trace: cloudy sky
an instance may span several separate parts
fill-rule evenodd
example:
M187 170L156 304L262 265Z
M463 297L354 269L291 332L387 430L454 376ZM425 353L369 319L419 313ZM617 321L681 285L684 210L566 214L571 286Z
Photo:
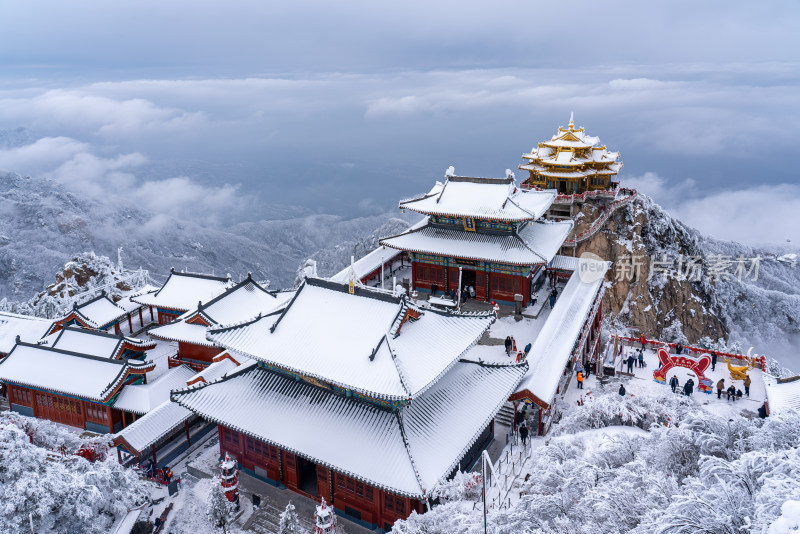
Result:
M800 3L787 1L768 4L723 2L479 2L265 2L245 1L29 2L0 0L0 131L0 169L50 177L86 195L130 197L154 211L188 217L198 213L223 213L242 220L268 216L272 204L300 205L314 211L359 214L391 209L399 198L425 190L452 164L458 174L498 176L521 163L520 155L555 132L574 111L576 122L624 157L623 184L636 185L686 221L715 236L753 243L764 241L800 243L800 187L796 159L800 127Z

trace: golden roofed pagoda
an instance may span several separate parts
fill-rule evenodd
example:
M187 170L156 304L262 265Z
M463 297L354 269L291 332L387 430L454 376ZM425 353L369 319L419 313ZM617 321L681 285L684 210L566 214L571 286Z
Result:
M519 169L529 171L529 176L520 186L526 189L538 188L545 189L557 189L560 194L572 195L598 190L614 190L618 184L614 180L622 166L619 152L608 152L605 146L597 146L600 138L587 135L582 127L575 129L572 113L568 127L559 127L558 132L548 141L541 142L528 153L521 156L529 162L519 165Z

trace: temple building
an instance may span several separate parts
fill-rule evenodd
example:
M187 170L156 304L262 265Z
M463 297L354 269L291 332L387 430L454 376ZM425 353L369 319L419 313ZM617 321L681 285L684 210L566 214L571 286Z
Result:
M53 322L50 320L7 312L0 312L0 360L4 357L12 350L16 343L18 336L22 341L31 342L36 342L49 332Z
M412 285L415 290L428 293L437 292L450 293L466 286L473 287L479 300L513 303L517 294L522 296L524 307L530 302L533 284L556 254L573 228L573 221L553 222L541 218L557 197L554 190L521 191L511 174L504 179L463 177L448 175L444 183L439 182L425 195L400 202L400 207L428 216L424 222L401 234L380 240L382 245L407 253L412 262Z
M186 312L195 308L199 302L207 302L213 299L230 287L231 283L230 277L220 277L204 274L181 272L171 269L169 277L161 288L155 291L131 297L131 301L150 308L151 314L154 307L157 311L159 324L166 324L173 321Z
M139 311L141 325L141 306L136 305L127 309L118 305L103 292L96 297L81 304L74 303L72 310L64 316L55 320L48 332L48 335L70 325L76 325L83 328L107 332L113 330L115 334L121 334L120 324L127 319L129 333L133 331L131 316L135 310Z
M18 341L12 350L0 363L0 379L8 388L10 409L24 415L43 418L99 433L112 433L121 429L127 423L121 411L112 406L125 387L146 382L146 373L153 370L155 366L154 362L123 358L116 359L121 354L119 342L114 350L102 334L85 331L92 339L86 338L86 343L94 345L100 355L87 354L87 349L77 352L43 344L34 344ZM73 340L65 341L80 329L66 328L59 336L63 342L60 346L69 345Z
M68 326L42 339L38 344L69 352L80 353L101 358L117 360L127 359L144 360L146 356L146 351L156 348L156 343L121 335L115 335L105 332L86 329L73 326Z
M521 156L529 162L519 165L519 169L528 171L529 176L520 186L525 189L556 189L560 195L584 194L588 191L603 191L616 189L618 182L614 181L623 165L621 161L619 152L608 152L605 146L599 146L599 138L587 135L583 127L575 128L572 114L568 127L559 127L557 133L548 141L541 142L529 152Z
M261 316L235 325L209 329L208 338L234 357L247 358L247 362L218 380L173 392L172 401L218 426L220 453L235 456L243 472L316 499L323 496L337 511L368 527L389 530L396 519L405 518L414 510L422 512L432 490L459 469L468 470L494 435L493 418L528 370L526 362L489 364L463 359L496 318L493 313L455 313L420 308L405 297L392 292L308 278L281 313Z
M206 333L209 328L241 322L262 315L268 315L277 311L295 294L291 291L267 291L248 275L246 279L225 291L206 303L197 302L195 307L175 321L152 329L147 333L153 338L178 342L178 353L169 362L170 367L185 364L199 371L214 363L214 358L223 351L206 338Z

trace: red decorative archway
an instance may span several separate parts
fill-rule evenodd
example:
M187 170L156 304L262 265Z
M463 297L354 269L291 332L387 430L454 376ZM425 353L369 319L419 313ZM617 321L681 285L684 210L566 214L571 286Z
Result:
M711 380L705 377L704 372L711 366L711 359L708 354L704 354L698 358L694 358L683 355L671 355L665 348L659 348L657 352L658 358L663 367L653 372L654 381L666 384L666 376L670 369L677 367L681 367L686 368L693 372L697 375L699 384L697 385L697 389L708 394L712 393L712 384Z

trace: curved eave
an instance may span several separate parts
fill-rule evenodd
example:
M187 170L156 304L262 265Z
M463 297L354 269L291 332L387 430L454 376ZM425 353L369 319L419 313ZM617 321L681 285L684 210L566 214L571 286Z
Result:
M490 413L492 413L483 423L474 434L472 438L468 442L443 476L435 483L431 489L425 491L426 498L436 487L446 480L466 454L478 440L484 429L495 417L507 400L504 396ZM528 364L526 360L517 365L525 368L527 373ZM516 386L515 384L508 392L506 396L512 392ZM523 373L521 376L522 379L526 373ZM477 364L480 365L488 365L486 364Z
M447 256L457 259L464 259L468 260L489 262L508 265L515 265L527 267L532 267L536 265L544 264L546 263L540 256L538 261L530 263L526 262L518 262L498 259L496 258L486 258L475 256L461 255L463 256ZM437 254L439 253L413 248L400 248L380 240L379 243L388 247L398 250L422 254ZM531 253L538 256L535 252Z
M304 453L297 449L285 445L276 441L249 431L225 421L196 412L189 407L181 403L180 397L175 398L174 393L171 396L171 400L195 413L204 419L246 435L307 459L319 465L321 465L355 479L359 480L377 488L396 494L416 499L425 499L425 494L423 490L418 494L413 494L394 488L393 488L332 464L320 458Z
M446 217L471 217L475 219L481 219L505 222L519 222L532 221L537 218L531 215L516 217L490 216L481 214L441 212L422 210L407 206L401 206L402 209L407 209L424 215Z
M184 343L203 346L206 347L213 347L217 346L216 344L207 340L200 342L197 340L192 340L180 338L173 336L166 336L158 334L152 331L148 331L148 335L157 339L170 342L175 342Z

